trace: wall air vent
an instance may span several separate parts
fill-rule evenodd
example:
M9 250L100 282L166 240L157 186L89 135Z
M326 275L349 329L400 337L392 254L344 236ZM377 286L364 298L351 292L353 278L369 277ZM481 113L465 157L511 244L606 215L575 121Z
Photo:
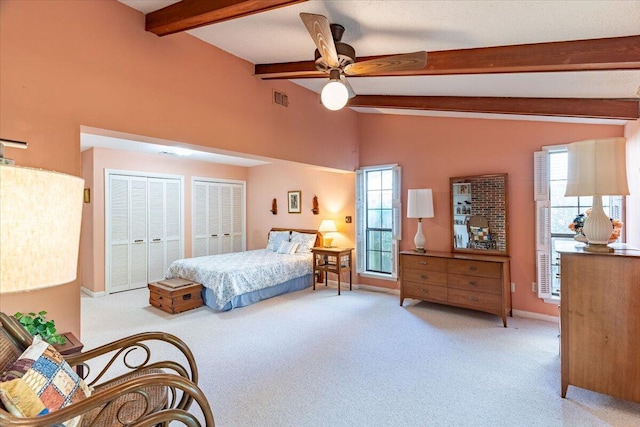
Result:
M273 90L273 103L284 106L284 107L288 107L289 103L288 102L288 96L284 93Z

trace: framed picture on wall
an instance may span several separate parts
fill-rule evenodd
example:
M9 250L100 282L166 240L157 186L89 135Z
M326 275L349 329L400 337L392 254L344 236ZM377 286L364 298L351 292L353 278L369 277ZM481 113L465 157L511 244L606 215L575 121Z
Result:
M289 191L288 194L288 213L301 213L301 191Z

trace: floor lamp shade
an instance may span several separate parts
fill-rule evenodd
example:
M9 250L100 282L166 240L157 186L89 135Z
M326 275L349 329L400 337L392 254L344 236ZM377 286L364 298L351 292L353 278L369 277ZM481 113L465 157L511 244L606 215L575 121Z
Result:
M77 273L84 181L77 177L45 170L6 165L0 165L0 293L20 292L59 285L75 280Z
M585 251L610 252L614 250L606 246L612 233L612 224L608 215L603 211L602 196L613 195L629 195L626 171L626 138L611 138L576 142L568 145L568 176L565 196L593 196L593 205L591 214L587 216L582 230L588 242Z
M416 234L414 238L415 250L417 252L425 252L425 238L422 229L422 218L430 218L434 216L432 190L430 189L408 189L407 214L407 218L418 218L418 225Z

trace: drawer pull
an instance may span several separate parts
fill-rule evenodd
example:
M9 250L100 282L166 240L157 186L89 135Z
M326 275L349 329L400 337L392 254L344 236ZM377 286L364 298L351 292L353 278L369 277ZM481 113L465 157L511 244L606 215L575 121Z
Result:
M470 266L469 269L473 271L477 270L479 268L476 266Z
M428 289L421 288L421 292L425 294L429 294L429 293Z
M141 243L145 240L141 239L138 239L134 240L134 243Z
M468 299L472 301L478 301L478 298L474 296L469 296Z
M427 265L427 262L425 261L420 261L419 264L423 265Z
M472 281L468 283L470 284L469 285L473 286L477 286L477 282L473 281Z
M185 300L190 300L192 296L191 294L186 294L182 296L182 299Z
M426 280L427 278L428 280L428 275L424 275L424 274L420 276L421 278Z

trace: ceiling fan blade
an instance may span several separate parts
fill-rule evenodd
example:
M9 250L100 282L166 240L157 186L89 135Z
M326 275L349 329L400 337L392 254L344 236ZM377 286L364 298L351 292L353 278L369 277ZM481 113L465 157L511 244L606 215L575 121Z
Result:
M344 72L348 75L369 75L374 74L422 69L426 67L427 59L427 52L423 51L418 52L382 57L375 59L354 63L345 67Z
M345 86L347 90L349 95L349 99L353 98L357 95L356 94L352 87L344 75L345 74L341 74L340 79L341 81Z
M339 68L339 64L338 57L329 23L326 17L322 15L304 13L300 13L301 18L325 62L332 68Z

